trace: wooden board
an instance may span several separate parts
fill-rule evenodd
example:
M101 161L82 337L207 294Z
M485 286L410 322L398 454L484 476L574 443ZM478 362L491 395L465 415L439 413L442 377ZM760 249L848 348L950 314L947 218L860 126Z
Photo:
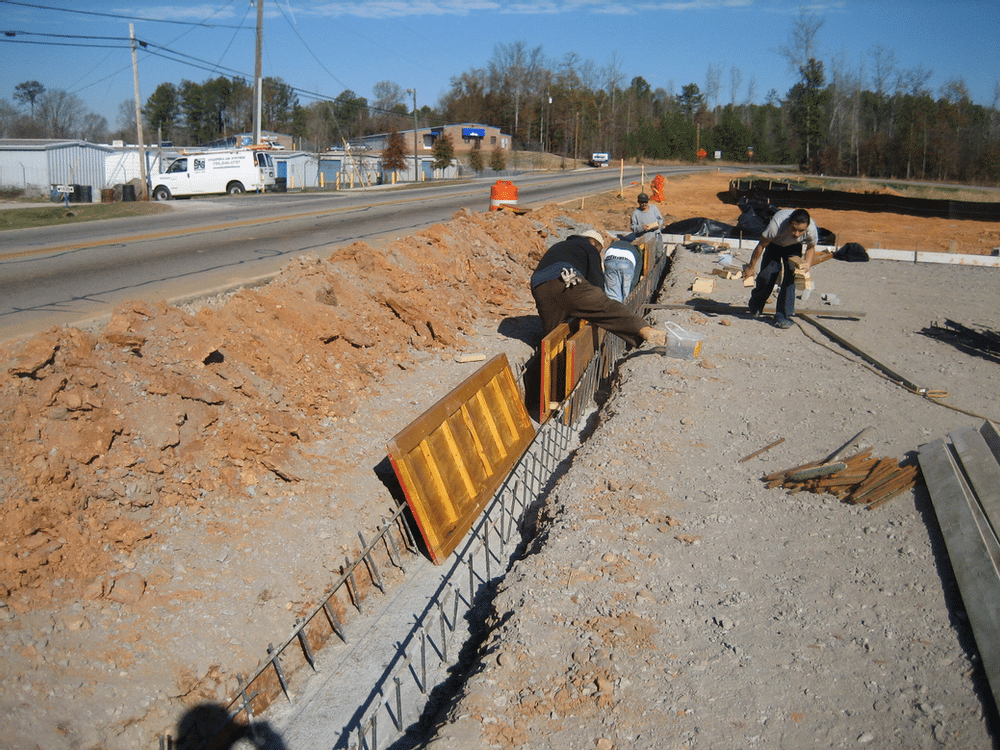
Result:
M554 408L553 404L561 403L566 394L565 380L566 340L579 326L579 320L563 323L543 338L540 347L540 357L541 373L539 423L546 421Z
M978 501L950 447L943 439L919 447L918 459L947 548L949 557L996 705L1000 705L1000 577L990 549L992 545L982 533L989 525Z
M388 456L434 563L441 564L460 542L533 439L535 432L505 355L501 354L493 358L394 437L387 445Z
M605 331L589 324L581 325L579 331L567 338L566 343L566 395L568 396L582 377L588 365L595 355L604 339Z

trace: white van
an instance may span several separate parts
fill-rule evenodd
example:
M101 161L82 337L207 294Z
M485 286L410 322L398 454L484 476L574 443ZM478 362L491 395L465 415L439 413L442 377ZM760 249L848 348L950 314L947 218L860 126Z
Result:
M165 172L152 176L152 194L155 200L168 200L172 197L218 193L238 194L247 191L262 191L275 184L275 170L272 156L264 151L248 149L188 153L172 161Z

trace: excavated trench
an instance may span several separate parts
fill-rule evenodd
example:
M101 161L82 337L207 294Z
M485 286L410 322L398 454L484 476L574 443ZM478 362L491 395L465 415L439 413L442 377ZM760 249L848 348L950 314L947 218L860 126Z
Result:
M397 567L403 577L384 587L373 554L363 556L358 562L373 573L379 593L370 590L356 616L347 624L337 623L337 645L306 655L307 667L298 670L299 680L280 679L283 696L258 718L235 704L236 720L248 720L248 733L233 746L249 750L269 738L288 747L320 746L400 750L421 745L434 725L434 718L458 695L485 638L494 595L510 566L540 544L536 526L548 493L572 462L572 455L596 426L599 412L594 400L603 401L616 373L615 363L624 351L623 341L608 336L570 395L537 430L535 438L456 551L441 566L428 569L413 528L407 523L399 545L385 544L387 562ZM281 649L289 656L274 661L288 661L310 639L293 635ZM665 279L670 259L661 256L650 277ZM344 587L352 602L363 594L349 584ZM525 373L533 370L530 362L518 376L523 393ZM390 535L401 527L391 522L385 527ZM265 663L259 676L276 669ZM632 301L639 308L650 296ZM242 694L251 698L253 682ZM398 549L410 548L403 558ZM647 287L658 290L662 282Z

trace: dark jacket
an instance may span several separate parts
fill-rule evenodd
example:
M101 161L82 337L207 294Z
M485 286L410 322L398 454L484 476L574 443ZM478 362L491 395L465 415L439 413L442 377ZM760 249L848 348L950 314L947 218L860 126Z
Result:
M574 235L551 246L542 257L531 279L531 288L535 287L542 283L558 278L564 268L572 268L584 279L591 284L603 290L605 281L600 253L589 238Z

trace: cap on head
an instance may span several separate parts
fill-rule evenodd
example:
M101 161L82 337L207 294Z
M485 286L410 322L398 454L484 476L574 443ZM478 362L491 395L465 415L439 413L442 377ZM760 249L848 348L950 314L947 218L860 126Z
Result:
M647 203L649 202L649 198L647 194L645 193L639 193L637 199L638 203Z
M595 240L603 249L604 243L604 238L602 234L598 230L594 229L590 229L581 233L581 236L589 238Z

